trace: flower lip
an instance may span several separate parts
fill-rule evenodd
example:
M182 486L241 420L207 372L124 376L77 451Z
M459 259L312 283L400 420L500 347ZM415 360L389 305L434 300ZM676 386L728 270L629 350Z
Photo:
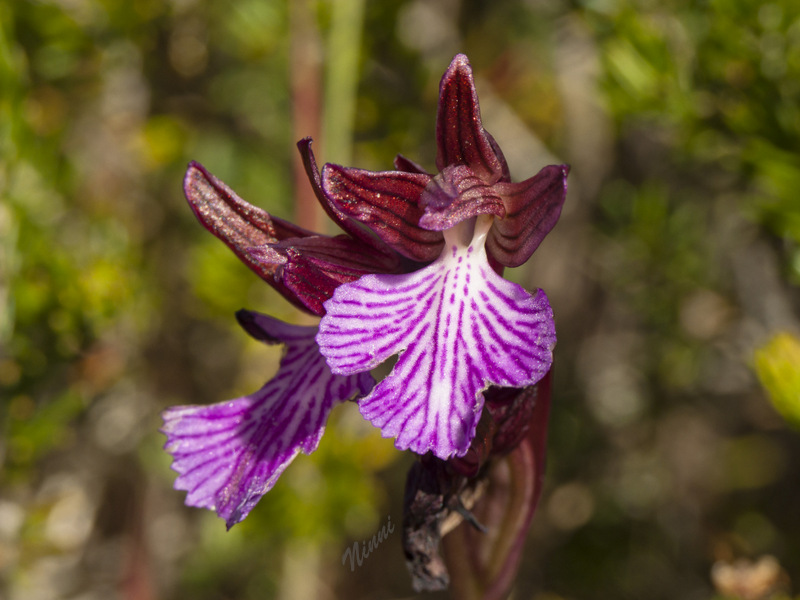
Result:
M553 315L546 295L540 290L533 296L515 283L504 280L489 266L484 244L493 217L482 214L473 221L462 221L445 233L446 246L438 260L422 270L402 275L370 275L338 287L332 298L325 303L326 313L321 322L317 342L332 371L343 375L368 371L395 354L400 356L391 373L358 403L362 415L380 429L384 437L396 437L395 446L422 454L430 451L441 459L467 454L483 407L482 391L490 385L521 387L536 383L550 368L555 337Z
M277 375L254 394L208 406L180 406L169 408L162 413L164 424L161 430L167 437L165 448L173 457L172 467L179 475L175 488L187 491L186 504L213 510L227 522L228 528L244 519L262 496L271 488L288 465L301 452L309 454L317 448L331 410L337 405L368 392L375 383L368 372L344 377L331 374L314 340L316 327L291 325L259 313L241 310L237 314L238 321L251 336L267 344L285 344L285 349Z

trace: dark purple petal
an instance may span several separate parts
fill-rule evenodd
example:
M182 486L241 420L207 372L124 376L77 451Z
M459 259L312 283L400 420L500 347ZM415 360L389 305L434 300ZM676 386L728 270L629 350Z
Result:
M276 266L255 261L246 250L251 247L278 241L290 237L304 237L314 234L288 222L272 216L265 211L246 202L220 180L211 174L201 165L193 161L189 164L184 180L184 190L186 198L196 216L207 229L226 244L240 259L265 280L272 284Z
M357 240L345 235L340 235L335 237L319 236L286 239L271 245L277 251L293 249L324 270L334 273L353 273L345 280L350 281L357 278L366 273L394 273L398 271L400 263L398 255L394 253L386 254L379 253Z
M510 172L506 159L499 145L494 138L489 132L484 130L485 133L493 150L497 156L500 163L503 169L502 175L499 181L511 181Z
M494 185L493 190L502 197L506 211L505 218L495 220L487 241L487 250L494 258L506 267L516 267L527 261L558 220L566 197L569 167L565 165L552 165L542 169L537 175L525 181L518 183L501 182Z
M187 491L186 505L212 509L231 526L245 518L257 502L275 483L279 476L300 451L308 454L315 450L324 431L328 415L335 405L368 391L375 382L368 373L352 376L336 376L331 374L314 341L316 328L289 325L261 314L243 311L238 316L247 331L266 343L286 343L286 349L277 375L255 394L208 406L180 406L164 410L162 432L167 435L166 449L174 458L172 468L179 474L174 487Z
M424 174L428 174L426 170L418 164L400 154L395 156L394 165L397 170L411 173Z
M382 430L384 437L396 437L396 447L423 454L429 451L441 459L465 455L472 441L483 404L482 390L491 385L521 387L537 382L550 368L555 337L551 308L541 289L533 296L518 285L504 280L489 267L483 245L483 230L469 246L452 245L434 264L408 275L368 275L355 282L340 286L325 306L328 314L322 319L317 340L333 372L347 374L370 370L391 356L401 355L391 373L358 403L363 416Z
M441 80L436 129L438 149L436 161L437 170L442 171L449 165L467 165L486 183L491 184L508 177L508 168L504 158L497 151L497 145L484 129L482 125L478 100L473 79L472 69L466 56L460 53L453 60Z
M345 235L335 237L315 236L300 238L292 238L273 244L251 248L249 253L257 261L278 266L274 279L288 291L283 295L320 317L325 313L323 303L330 298L338 285L352 281L368 273L393 273L399 271L399 260L396 254L385 255Z
M322 172L322 188L337 209L349 217L367 225L387 244L397 252L415 261L426 262L433 260L440 254L444 239L440 233L425 230L418 226L422 211L419 205L420 197L431 178L428 174L399 171L375 172L326 164Z
M305 257L298 251L292 248L277 249L271 246L263 246L251 249L252 255L258 260L265 263L273 263L279 266L275 276L278 283L286 290L285 297L317 316L323 316L325 312L324 304L333 294L336 287L341 284L343 277L335 278ZM358 276L354 276L349 279L354 280Z
M331 219L353 238L360 241L368 247L368 251L376 251L383 255L391 254L390 248L379 238L352 220L349 215L333 202L331 197L323 190L320 173L311 147L312 139L307 137L297 143L305 169L315 194L323 208Z
M358 238L366 233L354 223L332 203L322 189L320 173L311 146L312 140L309 136L299 141L297 144L305 170L310 182L313 190L321 205L331 219L345 231Z
M447 167L432 179L425 189L420 200L420 206L425 211L419 222L420 227L436 231L446 230L467 219L482 214L489 214L502 218L506 212L501 197L494 191L494 187L486 185L467 165L458 165Z

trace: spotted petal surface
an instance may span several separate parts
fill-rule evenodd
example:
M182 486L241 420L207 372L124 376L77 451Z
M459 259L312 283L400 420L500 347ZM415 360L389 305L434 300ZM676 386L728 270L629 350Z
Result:
M199 163L191 161L187 169L184 180L184 193L191 208L200 222L212 233L221 240L246 264L263 278L283 291L274 281L275 266L257 262L247 252L248 248L292 237L304 237L314 234L271 215L263 210L246 202L224 183L209 172Z
M437 231L428 231L417 226L422 215L422 209L419 205L420 198L431 179L429 175L423 173L399 171L374 172L326 164L321 175L323 189L332 204L349 217L366 225L394 250L415 261L427 262L435 259L442 250L442 235Z
M544 292L533 294L497 275L489 266L484 245L490 219L483 217L470 243L467 222L445 233L446 245L441 257L424 269L405 275L370 275L339 287L325 306L327 313L321 322L317 341L333 372L343 375L367 371L394 355L400 355L391 373L358 403L363 416L382 430L383 437L396 437L396 447L423 454L430 450L441 459L466 455L483 407L482 391L490 385L521 387L537 382L550 368L555 337L552 312Z
M267 343L284 343L286 347L277 375L257 392L247 396L208 406L177 406L164 411L162 432L167 435L166 449L174 458L172 468L179 474L174 487L188 492L185 504L214 510L231 526L243 519L266 492L273 487L279 476L300 451L309 454L317 448L332 406L370 390L375 380L367 373L346 376L332 375L314 340L318 328L289 325L262 314L240 310L239 321L251 335Z
M477 94L474 83L471 65L465 55L459 54L455 56L440 82L440 92L436 126L436 133L438 150L436 160L437 170L442 171L445 167L455 165L468 165L478 177L488 184L508 178L508 168L504 158L496 142L483 128Z

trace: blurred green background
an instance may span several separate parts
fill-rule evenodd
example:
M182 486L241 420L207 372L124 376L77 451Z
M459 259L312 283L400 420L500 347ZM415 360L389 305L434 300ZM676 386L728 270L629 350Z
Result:
M214 402L252 392L274 372L280 352L251 341L236 325L232 313L243 306L298 322L302 318L197 223L181 194L185 163L197 159L250 202L318 229L327 227L304 203L309 187L296 187L292 174L296 139L313 134L318 160L386 170L398 151L432 169L438 81L455 52L467 52L474 66L485 126L501 144L517 181L556 161L571 163L570 189L562 220L528 264L509 275L527 287L544 287L554 308L559 333L546 488L530 535L514 598L533 600L787 598L800 589L800 323L800 12L795 1L497 0L278 1L274 0L5 0L0 5L0 595L7 600L414 598L403 562L399 528L355 571L341 561L347 547L402 519L402 489L412 456L402 455L361 420L353 405L337 410L317 454L299 457L246 521L229 532L214 514L182 506L184 493L174 491L158 415L168 405Z

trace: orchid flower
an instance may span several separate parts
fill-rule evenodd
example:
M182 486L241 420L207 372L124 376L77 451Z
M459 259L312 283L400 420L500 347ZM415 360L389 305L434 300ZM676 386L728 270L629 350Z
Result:
M363 416L382 431L383 437L394 437L399 450L411 449L420 455L430 451L441 459L467 454L483 409L482 391L491 385L522 388L538 382L551 367L555 333L552 311L543 290L532 295L492 270L487 250L500 265L515 266L525 262L558 218L564 197L567 167L550 167L523 183L511 184L506 161L492 137L483 129L471 69L465 55L455 57L442 80L436 129L438 143L437 174L397 171L377 173L326 165L322 174L322 189L339 210L379 231L391 227L392 235L383 238L402 254L402 237L429 241L413 246L415 260L436 260L428 266L410 274L368 275L338 287L332 299L327 301L317 340L334 374L347 375L367 371L394 355L401 355L391 374L358 403ZM386 226L381 210L386 204L406 206L417 219Z
M465 55L457 55L442 78L436 127L436 174L430 175L414 162L398 155L394 171L374 172L328 164L319 172L307 138L298 144L312 186L323 208L345 234L331 237L308 232L247 203L199 164L191 162L184 183L185 194L198 219L244 262L298 308L322 318L318 328L289 325L257 312L239 311L239 322L256 340L287 346L277 374L255 394L213 405L174 407L163 412L166 450L173 455L177 489L187 490L186 504L215 510L231 526L243 519L299 452L310 453L317 447L332 407L355 399L363 416L401 448L447 460L467 456L484 413L484 392L491 386L523 389L536 383L551 369L555 332L552 311L543 290L531 293L502 277L503 267L523 265L557 221L566 195L567 166L549 166L524 182L512 183L506 161L494 139L483 128L471 68ZM376 386L369 370L395 355L400 357L389 375ZM503 408L489 408L487 419L502 413L503 422L511 422L512 402ZM521 436L503 430L505 443Z

